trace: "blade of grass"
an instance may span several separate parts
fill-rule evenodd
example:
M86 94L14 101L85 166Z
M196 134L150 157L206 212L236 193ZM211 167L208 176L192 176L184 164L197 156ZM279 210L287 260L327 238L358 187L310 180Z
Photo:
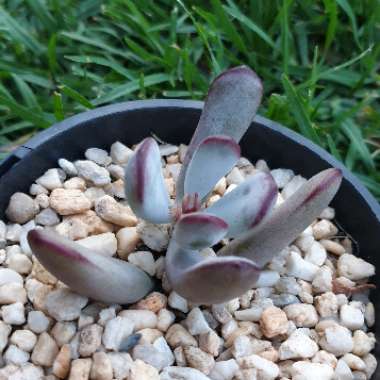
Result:
M64 119L64 115L62 99L62 95L59 93L55 91L53 95L54 107L54 114L57 121L61 121Z
M63 93L72 99L75 100L86 108L90 109L94 108L94 105L82 95L78 92L72 88L64 84L59 86L58 87L62 93Z

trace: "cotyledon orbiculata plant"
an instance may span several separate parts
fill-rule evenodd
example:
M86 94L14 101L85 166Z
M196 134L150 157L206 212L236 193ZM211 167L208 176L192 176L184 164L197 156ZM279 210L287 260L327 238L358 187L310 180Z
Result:
M250 125L261 101L262 89L260 80L251 69L242 66L228 70L216 78L211 86L197 127L186 153L176 185L176 201L172 205L165 185L158 145L153 138L147 138L141 142L128 162L125 171L125 186L127 199L131 208L138 217L153 223L172 224L170 241L166 255L166 273L171 286L177 293L194 302L207 304L224 302L240 295L255 285L261 270L272 258L288 245L309 225L313 222L328 205L338 190L341 180L341 172L337 169L327 169L314 176L281 204L274 207L278 193L275 182L269 173L257 172L209 207L205 208L205 202L217 182L232 169L241 156L238 143ZM78 244L47 230L32 230L28 236L29 243L35 255L48 270L74 290L97 300L109 303L132 303L144 297L154 286L152 279L144 272L135 266L119 259L106 257L82 247ZM225 238L232 239L218 251L216 257L206 257L201 253L202 249L215 245Z

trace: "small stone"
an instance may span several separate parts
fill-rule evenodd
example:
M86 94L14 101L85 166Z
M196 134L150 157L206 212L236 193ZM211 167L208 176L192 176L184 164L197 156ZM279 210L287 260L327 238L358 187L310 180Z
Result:
M164 294L157 292L153 292L140 301L136 304L136 309L149 310L155 313L159 312L162 309L166 307L167 303L167 298Z
M87 160L80 160L75 162L75 166L78 172L78 175L97 186L103 186L109 184L111 181L110 174L105 168L98 165L94 162Z
M227 309L224 304L215 304L211 306L211 308L213 317L220 323L224 324L232 320L232 316L231 314Z
M89 249L94 250L101 254L105 256L111 257L116 254L117 248L117 240L115 234L111 232L106 232L104 233L90 236L86 238L77 240L76 242L81 245Z
M167 366L167 359L165 354L161 352L155 347L151 344L139 344L134 347L132 352L132 356L134 360L141 360L150 365L154 367L159 371L160 371Z
M134 327L134 331L137 331L146 328L156 328L157 324L157 315L151 311L147 310L124 310L119 313L119 316L125 317L129 319L133 323Z
M83 328L80 333L80 339L79 352L82 357L87 357L92 355L99 347L101 345L103 328L96 324L92 324Z
M331 292L326 292L328 293L325 293L320 296L315 297L315 305L316 309L322 318L323 317L332 317L336 315L338 311L338 305L337 298L335 294Z
M45 208L49 207L49 196L46 194L40 194L36 196L35 200L37 204L38 204L41 209L45 209Z
M25 281L25 288L27 292L27 296L29 300L33 303L33 307L38 310L45 310L45 304L46 296L52 291L52 286L43 284L43 283L33 278L31 278Z
M127 379L129 375L131 367L132 367L133 363L131 356L127 353L118 353L114 352L116 353L109 353L108 356L111 362L113 370L114 377L118 380Z
M349 304L347 305L343 305L340 310L340 314L341 324L351 330L356 330L361 329L364 323L364 316L363 312L359 308L352 305L353 304Z
M30 196L24 193L18 192L11 196L8 206L5 212L8 219L12 222L23 224L34 218L34 216L38 213L39 209L38 205L35 202Z
M108 307L110 308L102 309L99 313L99 315L98 324L102 326L106 326L104 325L110 320L116 317L116 312L114 307Z
M2 321L1 319L0 322L0 351L1 353L6 346L8 342L8 337L10 333L12 330L11 326L10 326Z
M286 315L284 311L277 307L269 307L263 311L260 321L260 325L263 333L267 338L272 338L279 335L286 333L288 328L288 320Z
M258 372L259 376L260 376L264 379L275 379L279 375L280 371L278 365L272 362L257 355L254 354L249 356L238 359L238 363L240 367L244 369L255 368Z
M70 190L77 189L75 190L85 191L86 189L86 184L85 180L79 177L74 177L64 182L63 187L66 189Z
M317 240L326 239L336 235L338 233L338 229L334 226L334 224L327 220L324 219L320 221L313 225L313 234L315 239Z
M166 334L165 338L170 346L173 348L180 346L186 347L187 346L198 346L197 342L193 336L182 326L178 324L173 324L168 330Z
M233 343L231 349L231 353L235 359L248 356L254 353L254 351L252 343L249 337L245 335L238 335L233 341Z
M26 292L22 284L15 282L10 282L0 286L0 304L5 304L20 303L25 304L27 300L27 297Z
M103 196L95 201L95 211L102 219L117 225L124 227L132 227L137 225L137 219L129 207L124 206L116 201L115 199L108 195Z
M327 364L331 366L333 368L335 368L337 364L337 359L334 355L323 350L321 350L316 353L316 355L312 358L312 362L315 363Z
M64 172L60 171L55 168L53 168L46 171L43 176L39 177L35 182L49 190L54 190L54 189L62 187L62 182L65 178Z
M179 310L183 312L183 313L187 313L188 311L188 303L186 299L181 296L177 293L173 291L172 291L169 296L168 299L168 303L171 308Z
M372 302L370 302L366 305L365 310L365 317L366 323L368 327L372 327L375 323L375 310L374 306Z
M76 319L80 316L81 311L87 303L88 301L87 297L82 296L70 291L69 289L61 288L63 289L58 289L50 293L46 298L46 306L48 313L58 321L70 321Z
M186 326L191 335L195 335L204 334L211 330L204 316L201 311L198 307L196 307L191 310L187 317L185 321Z
M352 351L353 347L353 341L351 333L347 328L339 325L335 325L325 329L323 335L319 341L319 345L325 350L337 356L340 356Z
M30 195L36 196L42 194L47 194L50 192L47 189L40 185L35 183L33 183L30 187L29 191Z
M24 306L21 302L17 302L3 307L1 307L2 318L5 323L12 325L21 325L25 323L25 311Z
M314 241L308 250L306 251L305 256L305 260L306 260L316 265L321 266L323 265L327 257L327 253L325 248L318 242Z
M216 362L210 374L209 375L210 379L215 380L232 380L239 369L239 367L237 364L236 360L232 359L229 360L221 361Z
M51 285L55 285L57 283L57 279L49 272L47 271L43 265L39 262L35 256L33 256L33 258L32 277L40 281L45 284Z
M14 224L8 224L7 229L6 236L6 240L17 243L18 242L20 241L20 236L23 230L22 226L20 224L16 223Z
M66 378L70 370L71 359L71 355L70 346L68 345L63 345L60 350L55 359L52 368L52 373L59 378L62 379Z
M90 325L94 323L95 319L93 316L82 313L79 318L78 321L78 330L82 330L85 327Z
M163 332L166 332L170 326L174 323L175 319L175 314L172 312L166 309L161 309L158 313L157 325L157 329L158 329Z
M276 271L268 270L264 270L262 271L261 271L258 279L255 284L256 289L257 288L266 287L272 287L276 285L279 280L280 276L278 272Z
M281 193L282 197L285 199L289 198L292 195L304 184L306 183L306 179L303 177L299 175L295 176L293 176L289 182L285 185Z
M364 356L371 352L374 348L376 340L373 335L372 333L367 334L363 331L362 330L358 330L354 332L353 337L353 348L352 352L356 355L360 356Z
M51 331L51 333L59 347L63 346L65 344L69 343L70 341L74 336L76 332L76 324L73 322L57 322L54 326Z
M90 375L90 379L93 380L111 380L113 379L113 375L112 364L108 356L105 352L96 352L93 356L93 362Z
M87 198L91 201L91 206L94 207L95 203L96 200L106 195L106 193L103 188L95 187L90 187L86 189L84 193Z
M88 380L90 375L91 367L92 362L91 359L77 359L72 361L70 373L68 380Z
M370 354L367 354L363 359L366 365L366 369L365 371L367 375L367 379L371 379L377 367L377 361L374 355Z
M211 330L206 333L199 335L199 346L203 351L208 353L215 357L219 355L221 347L222 347L222 340L214 330Z
M20 253L21 254L15 254L10 257L7 261L7 264L10 269L12 269L21 274L29 274L32 268L32 263L28 257L24 254Z
M172 366L170 367L166 367L160 375L160 380L179 380L177 379L184 380L209 380L210 378L198 370L193 368L186 367L182 367Z
M271 174L276 183L277 187L281 189L285 187L290 181L294 176L294 172L292 170L288 169L284 169L280 168L281 169L277 169L271 170Z
M21 365L27 363L29 359L30 355L26 352L16 346L11 344L6 351L3 356L3 358L6 364L10 364Z
M36 310L35 312L34 310L29 312L28 317L28 327L34 332L38 334L48 330L50 322L43 312Z
M91 204L90 200L86 197L82 191L75 189L67 189L59 188L52 191L50 195L50 207L55 210L58 214L63 215L67 215L78 214L86 211L91 208Z
M313 281L314 278L319 268L318 266L302 258L298 252L292 251L289 255L286 262L287 270L287 274L294 277L304 280L309 281Z
M108 350L112 350L116 351L119 349L120 345L124 339L131 335L134 329L134 325L133 321L126 317L119 316L110 320L106 323L102 339L103 344Z
M78 172L74 164L71 162L63 158L62 158L58 160L58 164L65 173L70 176L76 176Z
M317 272L312 282L313 289L315 293L319 293L330 292L332 289L332 272L330 268L326 266L322 266Z
M364 361L362 359L355 355L350 353L346 353L341 359L345 361L346 363L350 368L350 369L355 371L356 370L361 371L365 370L366 366Z
M209 374L214 366L215 362L213 356L207 353L196 347L190 346L186 346L188 347L184 347L184 354L187 362L189 366L198 370L207 375Z
M312 363L305 361L299 361L294 363L292 367L292 380L333 380L334 372L333 368L328 365L324 364L316 363Z
M340 256L346 252L345 248L340 244L331 240L324 239L319 241L320 243L328 252L338 256Z
M286 294L285 293L281 294L272 294L270 297L273 302L274 306L276 306L282 308L288 305L296 303L300 303L299 299L294 295L290 294Z
M126 197L125 191L124 180L120 179L119 179L104 187L106 194L113 197L121 199L125 199Z
M140 241L140 237L137 231L136 227L126 227L120 229L116 234L118 244L117 253L120 258L126 259L131 252L133 252Z
M334 379L341 380L353 380L354 378L351 370L343 359L339 359L335 368L334 377Z
M32 354L31 359L34 364L39 365L46 367L50 367L53 364L54 360L58 353L58 347L55 341L51 337L48 333L44 332L39 336L37 343L34 348Z
M133 151L123 144L121 142L117 141L111 145L110 152L111 158L112 156L112 161L117 164L126 164L131 156L133 155Z
M287 318L295 323L297 327L313 327L317 324L318 320L318 315L314 306L307 304L293 304L285 307L284 310L287 316Z
M152 344L156 341L155 340L163 336L162 332L156 329L149 328L145 328L138 331L137 335L141 337L137 341L138 344Z
M36 335L32 332L28 330L15 330L11 337L10 338L10 342L15 345L22 350L28 352L32 351L37 341L37 339Z
M282 343L279 349L279 356L280 360L295 359L302 358L300 359L312 358L318 351L318 345L309 337L303 332L299 330L294 331L288 339Z
M141 360L138 359L132 364L130 374L128 378L130 380L160 380L160 377L158 372L156 368L148 364Z
M166 249L169 242L169 238L168 225L159 225L153 224L143 221L137 225L137 231L141 239L148 247L154 251L160 252Z
M275 286L276 290L280 293L287 293L295 295L298 295L301 290L301 288L294 277L292 277L282 276L277 282Z
M154 276L155 272L155 263L154 258L151 252L147 251L137 251L139 252L135 252L128 255L128 261L141 269L147 273L152 276Z
M367 262L360 258L350 254L344 254L339 257L337 265L339 275L347 278L351 280L356 281L364 279L373 276L375 273L375 267L371 264Z
M105 166L109 165L112 161L111 157L108 154L108 152L102 149L96 148L90 148L85 151L85 157L89 160L94 162L98 164L98 165Z

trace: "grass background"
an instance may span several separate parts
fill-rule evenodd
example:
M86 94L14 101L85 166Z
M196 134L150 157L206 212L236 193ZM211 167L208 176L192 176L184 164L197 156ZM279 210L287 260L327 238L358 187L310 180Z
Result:
M209 1L139 0L80 0L3 0L0 4L0 147L2 156L36 132L73 114L101 105L131 99L158 98L187 98L202 99L212 78L226 68L243 63L249 65L263 78L265 91L260 113L300 132L327 149L362 179L372 192L380 199L380 58L380 2L376 0L213 0Z

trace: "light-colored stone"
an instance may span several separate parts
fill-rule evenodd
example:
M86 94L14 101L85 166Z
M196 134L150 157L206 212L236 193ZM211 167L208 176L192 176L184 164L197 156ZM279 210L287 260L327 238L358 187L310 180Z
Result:
M327 254L326 250L319 242L315 241L314 241L305 254L305 260L306 260L318 266L322 266L327 258Z
M315 307L321 317L332 317L337 315L338 309L338 303L337 298L335 294L331 292L326 292L319 296L315 297Z
M20 241L20 236L23 231L23 229L21 225L17 223L13 223L15 224L8 224L6 234L6 240L17 243L18 242Z
M292 177L290 181L285 185L281 193L282 197L285 199L289 198L292 195L306 182L306 179L299 175L297 175Z
M147 296L136 304L136 309L150 310L151 311L157 314L160 310L165 308L167 304L167 298L164 294L157 292L152 292Z
M86 181L82 178L78 177L74 177L65 181L63 185L64 188L67 189L73 190L74 189L82 191L85 191L86 189Z
M34 183L30 186L29 191L30 195L36 196L42 194L47 194L50 192L47 189L40 185L35 183Z
M7 264L10 269L12 269L21 274L29 274L32 268L32 263L28 256L22 253L18 253L20 254L15 254L10 257L7 261Z
M138 335L140 335L140 339L138 341L139 344L153 344L156 340L157 339L163 336L163 333L156 329L146 328L138 331Z
M173 348L180 346L186 347L187 346L194 346L196 347L198 345L196 340L184 327L179 324L173 324L168 330L165 336L166 339L169 345Z
M337 265L338 272L340 276L343 276L351 280L356 281L364 279L369 277L375 274L375 267L371 264L367 262L360 258L350 254L344 254L339 257Z
M287 273L289 276L293 276L300 279L308 281L313 281L313 280L317 273L319 268L318 266L302 258L298 252L291 251L286 261Z
M117 248L117 240L115 234L111 232L106 232L104 233L90 236L86 238L77 240L77 243L89 249L94 250L103 255L110 257L116 254Z
M295 359L300 359L312 358L318 351L318 346L313 340L300 330L296 330L296 331L292 333L288 339L282 343L279 349L279 356L280 360Z
M333 380L334 372L333 368L328 365L324 364L316 363L312 363L305 361L299 361L294 363L292 367L292 380Z
M334 380L354 380L354 378L351 370L348 366L344 360L340 359L340 361L339 359L335 368L334 375Z
M92 186L88 188L87 188L84 193L87 198L91 201L91 207L94 207L96 200L102 197L107 194L106 193L105 190L102 188Z
M43 332L39 337L37 342L33 350L32 354L31 359L34 364L46 367L49 367L53 364L54 360L58 353L58 347L56 343L52 337L47 333Z
M315 293L319 293L330 292L332 289L332 272L330 268L326 266L322 266L317 272L312 282L313 290Z
M191 310L187 317L185 321L187 328L191 335L195 335L204 334L211 330L204 316L201 311L198 307L196 307Z
M15 271L11 269L5 268L0 268L0 286L1 286L8 283L16 283L23 284L23 279L21 275Z
M319 241L320 243L328 252L338 256L340 256L346 252L345 248L340 244L332 240L324 239Z
M62 289L58 289L50 293L46 298L46 306L48 313L58 321L70 321L76 319L80 316L81 311L86 305L88 300L87 297L82 296L70 291L69 289L63 288Z
M365 311L365 320L368 327L372 327L375 323L375 311L374 304L371 302L370 302L366 304Z
M365 370L366 366L365 362L359 357L351 353L346 353L341 359L345 361L348 366L349 366L351 370L356 371L356 370L361 371Z
M371 352L374 348L376 340L372 333L367 334L363 331L362 330L358 330L354 332L353 337L353 347L352 351L355 355L362 356L366 355Z
M79 352L82 357L86 357L90 356L100 347L102 340L102 336L103 328L96 324L92 324L83 328L80 332L80 339Z
M128 206L123 206L122 204L117 202L114 198L108 195L103 196L95 201L95 210L99 217L106 221L124 227L131 227L136 226L137 222L137 218L136 217Z
M90 379L93 380L111 380L113 379L113 375L112 364L108 356L105 352L96 352L93 356L93 362L90 375Z
M91 367L92 362L91 359L75 359L71 364L70 374L68 378L68 380L88 380L90 375Z
M317 324L318 320L318 315L313 305L303 304L293 304L285 307L284 310L286 314L288 319L293 321L297 327L313 327Z
M33 303L33 307L37 310L41 310L45 311L45 302L47 295L52 291L52 286L43 284L43 283L33 278L31 278L25 281L25 288L27 292L27 296L29 300Z
M361 328L364 324L364 316L363 311L351 304L346 304L348 305L343 305L340 310L340 316L341 324L351 330L357 330Z
M21 325L25 323L25 311L24 306L21 302L17 302L12 304L4 306L1 307L2 318L5 323L12 325Z
M353 347L353 341L351 333L346 327L337 325L326 328L323 335L319 341L319 345L325 350L332 353L337 356L340 356L352 351Z
M281 189L285 187L290 181L294 176L294 172L292 170L279 168L280 169L277 169L271 170L271 174L276 183L277 187Z
M133 155L133 151L123 144L121 142L117 141L111 145L110 152L110 154L114 163L119 164L125 164L127 163L129 158Z
M151 311L149 310L124 310L119 313L119 316L125 317L129 319L133 324L134 326L134 330L137 331L146 328L156 328L157 324L157 315Z
M161 309L158 313L157 325L157 329L158 329L163 332L166 332L170 326L174 323L175 319L175 314L167 309Z
M91 208L91 201L86 197L82 191L75 189L69 189L57 188L59 189L54 189L50 195L50 207L54 210L61 215L67 215L78 214L86 211Z
M40 194L36 196L35 200L37 204L38 204L41 209L44 209L49 207L49 196L46 194Z
M108 152L102 149L93 147L95 148L88 148L85 152L84 154L87 159L96 163L102 166L106 166L112 162L111 158L108 154Z
M52 373L60 379L65 379L68 374L70 370L71 358L71 353L70 346L68 345L63 345L60 350L55 359L52 368Z
M137 231L140 236L141 240L152 250L160 252L166 249L168 245L169 240L169 236L168 225L163 225L165 224L159 225L153 224L143 221L137 225Z
M148 251L138 251L128 255L128 261L141 269L147 273L152 276L154 276L155 272L155 263L154 258L152 253Z
M62 158L61 158L58 160L58 164L62 170L64 170L67 175L72 176L76 176L78 172L74 164L66 159Z
M113 353L109 353L108 356L111 362L113 370L113 375L115 379L120 380L124 380L128 378L133 362L131 356L127 353L120 353L117 352Z
M62 170L54 168L47 170L44 174L35 181L38 184L44 187L49 190L55 190L53 189L58 188L62 187L62 182L65 178L65 174Z
M171 308L179 310L185 313L189 312L188 311L188 303L186 299L181 296L177 293L173 291L172 291L169 296L168 299L168 303Z
M275 379L279 375L280 371L278 365L272 362L257 355L254 354L249 356L241 358L237 360L241 368L245 369L254 368L258 371L258 375L265 379Z
M184 353L186 360L187 364L191 367L197 369L203 373L207 375L209 374L214 366L215 362L213 356L207 353L196 347L190 346L185 346L184 349Z
M22 365L28 362L30 356L29 353L24 351L18 347L12 344L11 344L4 353L3 358L6 364L9 364Z
M367 379L372 379L372 375L373 375L376 369L377 365L377 361L374 355L370 354L367 354L367 355L363 357L363 359L366 365L366 369L365 371L367 375Z
M63 346L65 344L69 343L70 341L74 336L76 332L76 324L73 322L57 322L54 326L51 331L51 333L59 347Z
M217 357L219 354L223 344L223 341L214 330L211 330L206 333L199 335L199 346L203 351L208 353L215 357Z
M156 347L151 344L138 344L133 348L132 352L132 356L134 360L141 360L157 369L159 372L170 363L174 362L174 358L168 362L166 354L157 349Z
M10 333L12 330L11 326L10 326L2 321L1 319L0 322L0 351L1 353L6 346L8 342L8 337Z
M136 248L140 241L140 237L137 231L136 227L124 227L119 230L116 234L117 241L118 245L117 252L118 256L124 259L126 259L130 253L132 253Z
M316 355L312 358L312 362L315 363L327 364L331 366L333 368L335 368L337 364L337 359L334 355L323 350L321 350L316 353Z
M166 367L160 375L160 380L209 380L210 378L198 370L193 368L186 367L182 367L173 366L169 367Z
M107 169L113 178L118 179L124 179L124 168L120 165L112 164L108 166Z
M10 282L0 286L0 305L7 304L15 303L19 302L25 305L27 298L26 292L22 284L15 282Z
M39 208L36 202L28 195L24 193L18 192L12 195L5 213L8 219L12 222L23 224L34 218L34 216L39 212Z
M27 321L28 323L28 327L34 332L38 334L43 332L48 330L47 329L49 328L50 321L45 315L42 311L34 311L34 310L29 312Z
M116 312L114 307L110 307L108 308L102 309L99 313L99 318L97 323L102 326L105 326L108 321L116 317Z
M97 186L103 186L109 184L111 181L110 174L105 168L98 165L94 162L87 160L80 160L75 162L75 166L78 172L78 175L81 177Z
M160 380L160 378L158 370L154 367L146 363L141 360L137 359L133 364L130 371L129 380Z
M109 320L106 323L102 339L103 344L108 350L112 350L117 351L119 347L123 340L129 336L133 331L134 327L134 323L130 318L119 316Z
M260 320L260 324L263 334L268 338L272 338L279 335L287 333L288 327L288 320L285 312L280 309L281 308L275 307L269 307L264 310L261 316Z

